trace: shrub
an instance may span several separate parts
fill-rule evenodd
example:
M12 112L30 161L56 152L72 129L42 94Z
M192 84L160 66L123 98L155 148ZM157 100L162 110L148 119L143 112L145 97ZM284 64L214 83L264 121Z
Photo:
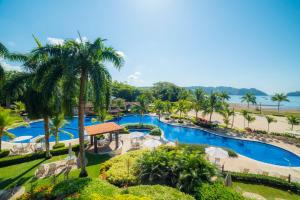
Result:
M56 149L65 147L65 144L63 143L58 143L56 144L51 148Z
M160 128L155 128L150 131L150 135L157 136L161 136L162 134L162 132Z
M234 151L228 148L222 148L228 152L229 157L234 157L234 158L238 157L238 154Z
M35 153L23 155L10 156L6 157L0 159L0 167L2 167L17 164L34 160L38 159L45 158L45 152L37 152L39 153ZM65 148L54 149L50 151L53 156L68 154L68 152L69 148L65 147ZM79 150L79 145L75 145L71 147L73 151L78 152Z
M100 177L115 185L120 186L131 185L135 185L138 183L138 179L136 175L135 174L135 168L136 160L140 157L141 157L145 150L138 150L136 151L132 151L127 153L123 155L117 156L105 162L100 165Z
M9 150L1 150L0 153L0 158L2 158L8 156L10 152Z
M182 191L193 194L196 188L200 185L205 182L209 182L212 176L215 175L215 169L212 164L211 164L203 158L202 151L195 150L193 151L188 150L182 147L164 147L164 146L152 151L144 153L142 157L137 160L137 174L141 183L150 184L160 184L178 188Z
M122 125L126 128L129 129L148 129L153 130L151 129L157 128L157 126L149 124L141 124L136 123L132 124L128 124Z
M231 174L232 180L240 182L250 183L257 184L262 184L268 186L273 187L284 190L289 190L295 193L300 194L300 184L298 183L291 182L291 183L282 179L274 177L261 175L255 174L249 174L233 172Z
M200 187L198 189L196 193L196 198L200 200L243 200L245 199L242 195L236 192L232 189L224 186L223 184L219 183L215 183L213 184L204 184Z

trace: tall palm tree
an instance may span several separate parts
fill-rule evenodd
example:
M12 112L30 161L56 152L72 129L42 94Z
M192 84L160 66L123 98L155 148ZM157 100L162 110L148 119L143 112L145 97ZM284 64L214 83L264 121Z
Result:
M49 63L55 63L49 68L43 65L40 66L39 71L44 79L49 80L53 82L62 80L67 81L67 85L72 88L76 88L77 78L79 78L78 115L78 123L79 135L80 151L79 153L81 170L79 177L84 177L88 175L86 169L85 163L84 130L84 122L85 102L87 82L91 81L94 92L94 106L97 108L101 106L103 94L108 94L108 88L110 87L111 77L105 66L106 63L111 62L115 68L120 69L124 61L122 56L116 50L111 47L107 47L104 43L105 40L98 38L93 42L86 42L82 40L80 35L80 41L70 40L65 41L64 44L58 45L49 45L39 48L34 52L38 55L42 55L47 54L49 58ZM64 95L64 100L73 91L68 89Z
M291 130L293 130L294 126L295 125L299 125L300 124L300 120L295 116L291 115L292 116L288 116L287 119L289 124L291 124Z
M141 115L140 120L140 124L142 125L143 118L146 113L148 113L149 109L149 102L147 98L144 94L141 95L137 97L137 101L140 103L138 104L134 106L133 105L132 111L140 114Z
M206 95L204 91L202 89L198 88L194 91L194 96L192 104L192 106L195 112L195 114L196 120L198 117L198 113L203 109L206 99Z
M275 123L278 121L273 117L269 116L265 116L268 124L268 129L267 130L269 133L269 128L271 123Z
M234 110L229 109L229 106L226 106L226 107L219 111L219 112L223 117L223 121L226 126L226 128L227 128L230 122L230 117L234 115ZM233 120L232 123L233 125ZM234 118L233 119L234 121Z
M211 122L212 118L213 112L221 110L223 105L222 106L222 102L218 94L219 93L211 93L208 97L205 104L204 109L204 114L209 114L209 122Z
M244 129L246 127L245 123L247 115L249 114L249 111L245 110L241 110L241 113L244 119Z
M68 135L71 138L75 137L74 136L73 134L67 131L63 130L62 129L65 124L67 124L67 120L65 120L63 112L59 114L55 115L55 117L50 120L50 134L54 136L55 138L55 144L58 144L59 140L59 135L60 133Z
M256 104L256 96L254 94L250 93L246 93L241 99L242 99L242 102L246 102L247 103L247 107L249 110L250 103L254 105Z
M182 119L182 113L187 113L189 111L191 106L189 101L183 100L179 100L178 103L177 101L175 105L176 109L176 113L180 112L179 113L179 118Z
M249 126L251 122L255 121L256 118L250 114L248 113L245 117L246 121L247 119L248 124L248 128L250 128L250 126Z
M223 91L219 93L219 95L223 103L225 103L225 101L227 101L232 97L229 96L227 92Z
M174 106L172 102L168 101L165 101L164 104L164 111L167 115L168 117L172 114L174 110Z
M0 152L2 148L2 137L5 136L10 138L14 138L16 136L13 134L6 130L8 128L16 123L21 121L21 118L16 115L9 109L5 109L1 107L0 108Z
M6 56L8 53L8 51L6 47L0 42L0 59L6 57ZM1 64L0 62L0 89L2 85L3 85L5 77L5 75L4 68Z
M289 102L289 100L287 96L288 95L286 95L282 93L276 93L271 99L273 100L271 101L277 102L277 109L279 114L280 106L281 102L285 101L288 102Z
M164 103L164 102L158 99L159 100L155 100L154 103L153 111L158 115L160 121L161 115L163 113L165 104Z

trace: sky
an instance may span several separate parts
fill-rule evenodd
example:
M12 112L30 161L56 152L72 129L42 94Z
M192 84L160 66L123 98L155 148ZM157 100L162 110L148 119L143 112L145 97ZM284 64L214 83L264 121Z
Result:
M44 43L58 43L63 39L78 38L77 30L88 40L92 41L98 37L107 39L106 44L113 47L124 55L125 63L120 71L108 66L114 80L124 81L136 86L150 86L157 81L169 81L181 86L229 86L241 88L256 88L271 94L278 92L287 92L300 90L300 0L294 0L195 0L87 0L28 0L24 1L14 0L0 0L0 42L6 45L11 51L24 52L29 52L35 45L32 34L36 36ZM20 69L17 63L11 63L1 60L6 69Z

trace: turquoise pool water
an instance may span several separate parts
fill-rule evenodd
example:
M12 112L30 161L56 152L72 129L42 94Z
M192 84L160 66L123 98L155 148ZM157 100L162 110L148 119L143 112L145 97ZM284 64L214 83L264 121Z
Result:
M268 144L259 142L242 140L238 139L221 136L202 130L177 126L170 125L159 121L156 117L150 116L145 116L142 118L138 115L129 115L118 119L112 120L119 124L134 123L138 123L142 120L146 124L154 124L158 126L163 130L165 134L165 138L170 141L174 141L178 140L180 143L195 144L204 144L221 147L229 148L242 155L253 159L259 161L266 163L283 166L300 166L300 157L291 152L275 146ZM20 127L9 130L18 136L29 135L35 136L43 134L43 122L33 122L29 128L24 127ZM76 139L78 137L77 129L78 125L77 118L73 118L64 128L65 130L73 133ZM92 125L91 118L87 117L85 119L85 125ZM65 140L70 139L69 136L61 134L60 136L60 140ZM54 137L50 137L50 141L54 141Z

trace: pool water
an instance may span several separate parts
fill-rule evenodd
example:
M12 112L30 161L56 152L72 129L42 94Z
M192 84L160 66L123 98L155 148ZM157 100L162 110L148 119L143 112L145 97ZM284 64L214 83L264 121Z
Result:
M114 121L119 124L134 123L138 123L141 121L146 124L153 124L159 126L164 132L166 139L170 141L177 141L181 143L194 144L204 144L221 147L229 148L242 155L253 159L259 161L266 163L283 166L292 166L290 167L300 166L300 157L291 152L272 145L260 142L250 141L220 136L203 130L184 127L171 125L161 122L156 117L150 116L144 116L142 119L140 115L128 115ZM34 137L43 133L43 122L33 122L29 128L21 127L9 130L17 136L31 135ZM74 134L74 138L78 138L78 131L77 133L78 122L78 118L73 118L63 129ZM97 124L91 122L91 117L85 117L85 125ZM70 139L69 135L60 134L60 140L66 140ZM52 135L49 141L54 141L54 137Z

